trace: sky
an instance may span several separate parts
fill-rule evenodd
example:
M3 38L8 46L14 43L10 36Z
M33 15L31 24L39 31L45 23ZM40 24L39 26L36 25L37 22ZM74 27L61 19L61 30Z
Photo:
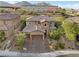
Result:
M68 8L79 9L79 1L43 1L49 3L52 5L61 6L59 7ZM29 1L29 2L34 4L35 3L42 2L40 1ZM18 2L16 1L8 1L6 2L13 3L11 4Z

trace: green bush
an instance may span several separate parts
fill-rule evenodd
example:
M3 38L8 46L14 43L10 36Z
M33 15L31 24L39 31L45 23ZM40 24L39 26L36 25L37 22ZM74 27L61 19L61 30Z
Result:
M23 46L25 38L25 33L19 33L18 35L17 33L16 40L16 45L19 46Z
M56 24L57 28L53 30L49 33L49 36L51 39L58 40L60 37L64 32L62 31L64 31L61 25L62 25L62 22L58 22L57 20Z
M62 21L66 19L62 16L54 16L54 21L62 22Z
M65 48L63 43L58 43L58 45L60 49L64 49Z
M26 25L26 21L25 20L21 20L21 25L22 23L21 30L23 30Z
M23 30L23 29L26 25L26 15L22 15L21 17L21 21L22 27L21 25L21 30Z
M64 30L65 35L68 39L69 40L75 40L75 30L74 26L73 28L74 24L68 21L63 21L62 26Z
M75 30L75 34L78 35L79 33L79 25L74 23L74 26L73 26Z
M6 39L5 36L5 32L4 31L0 31L0 42L4 41Z
M68 38L68 40L75 40L77 34L79 34L79 26L75 25L75 24L68 21L64 21L66 20L63 21L59 23L58 21L57 24L58 28L54 30L51 32L50 31L50 36L49 34L50 38L51 38L56 40L60 38L61 34L65 34L66 38ZM59 24L59 25L58 26L58 24Z
M62 23L61 21L56 21L55 23L55 27L59 29L61 27Z
M56 40L58 40L60 37L60 31L56 29L57 30L52 30L54 31L50 32L50 38Z

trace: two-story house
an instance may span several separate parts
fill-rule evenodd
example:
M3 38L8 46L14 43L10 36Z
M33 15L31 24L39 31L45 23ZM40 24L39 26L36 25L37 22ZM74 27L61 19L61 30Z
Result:
M54 24L53 18L46 15L42 15L38 16L35 16L28 18L26 23L27 25L23 30L24 33L25 31L27 38L26 37L26 41L28 37L29 39L30 44L29 45L33 48L29 48L32 49L32 51L37 51L35 50L40 51L38 50L42 51L47 48L44 48L45 45L48 40L48 35L51 30L55 29ZM47 40L47 41L46 42L46 40Z
M42 35L42 39L44 39L46 34L47 37L48 35L48 33L55 28L54 26L54 22L52 17L47 16L43 15L39 16L35 16L28 19L26 23L27 23L27 25L23 30L23 32L25 32L31 36L30 38L34 39L33 38L32 34L33 35L37 35L36 36L38 35L40 38ZM41 36L40 37L40 35L41 35Z
M17 32L19 29L20 31L20 15L16 14L6 13L0 13L0 31L4 31L5 32L5 36L8 38L11 38L9 37L13 36L13 34Z

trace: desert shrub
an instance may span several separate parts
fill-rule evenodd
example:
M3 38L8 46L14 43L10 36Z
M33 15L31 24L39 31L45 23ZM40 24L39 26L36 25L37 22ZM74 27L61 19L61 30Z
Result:
M5 34L5 32L4 31L0 31L0 42L4 41L6 39Z
M60 49L64 49L65 48L63 43L58 43L58 45Z

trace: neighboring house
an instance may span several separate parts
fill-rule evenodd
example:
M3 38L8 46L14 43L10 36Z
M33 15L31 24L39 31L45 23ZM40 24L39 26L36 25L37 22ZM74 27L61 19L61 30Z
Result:
M46 15L42 15L40 16L36 16L29 18L27 22L27 26L23 29L23 33L24 31L30 39L30 40L37 39L37 40L40 39L40 40L43 39L43 40L48 37L49 32L55 28L54 25L54 23L53 18Z
M0 31L4 31L7 38L9 38L15 33L19 30L20 30L20 15L16 14L6 13L0 13Z
M8 12L14 12L18 9L20 9L20 7L18 6L11 5L7 6L0 6L0 10L3 10L4 13L4 10Z
M79 42L76 41L79 41L79 35L77 33L76 36L76 40L69 43L71 44L67 46L70 46L74 48L79 49ZM79 28L79 16L73 16L75 17L70 17L66 19L66 20L70 22L78 25ZM75 28L75 30L76 30L76 29ZM78 32L78 29L77 30Z
M30 5L32 6L21 7L29 11L36 12L54 12L60 9L58 6L40 6Z
M77 16L73 16L75 17L70 17L65 20L69 21L70 21L70 22L79 24L79 17Z

